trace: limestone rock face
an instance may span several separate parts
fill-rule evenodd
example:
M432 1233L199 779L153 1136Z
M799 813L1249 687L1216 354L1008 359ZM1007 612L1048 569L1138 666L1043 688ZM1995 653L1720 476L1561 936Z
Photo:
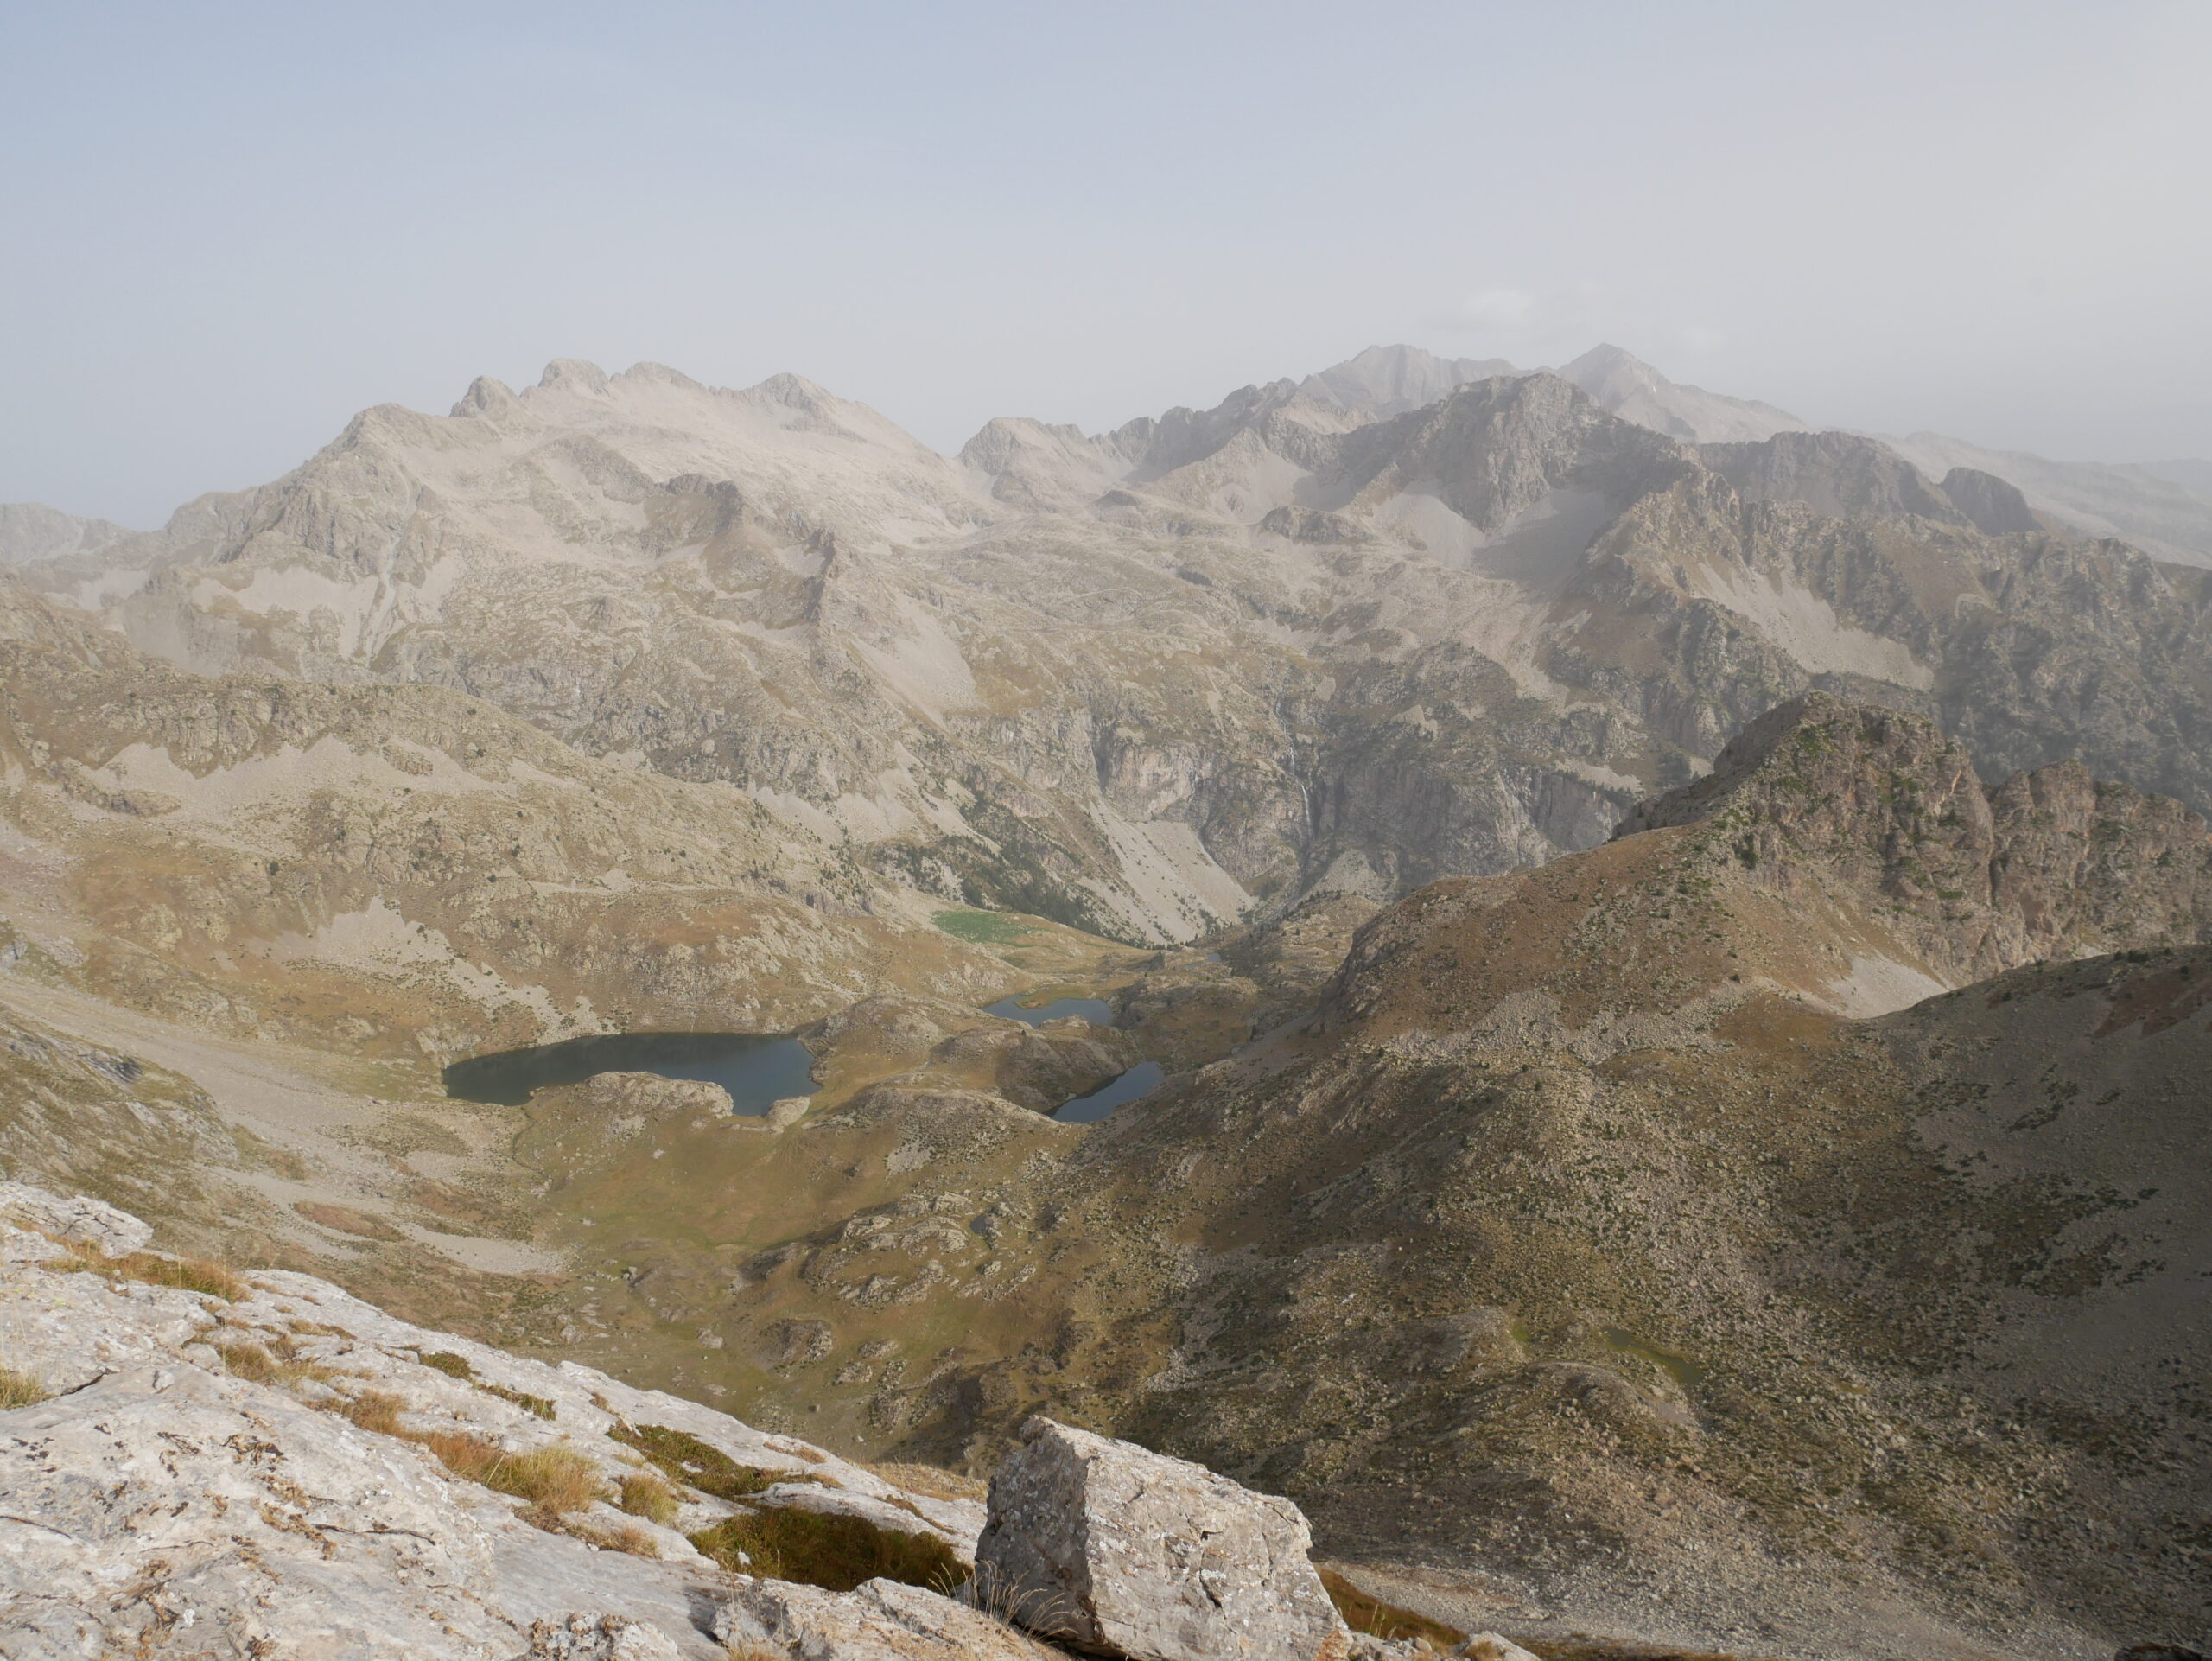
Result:
M0 1187L0 1212L31 1226L0 1225L0 1359L47 1397L0 1414L0 1651L12 1661L52 1661L144 1648L207 1656L312 1655L336 1661L705 1661L721 1653L705 1631L727 1579L680 1531L710 1526L740 1507L674 1479L676 1528L613 1509L618 1483L646 1472L654 1430L684 1438L775 1481L744 1505L840 1510L908 1531L926 1529L964 1560L983 1519L980 1506L907 1492L820 1449L573 1365L550 1365L399 1321L308 1275L264 1270L238 1277L230 1297L137 1279L143 1248L147 1225L111 1207L11 1183ZM576 1478L566 1497L493 1486L511 1458L569 1467Z
M618 1616L572 1615L559 1622L542 1621L533 1623L527 1661L678 1661L679 1651L672 1641L655 1629Z
M847 1594L834 1594L810 1586L767 1580L743 1581L715 1620L715 1635L736 1652L750 1648L804 1657L808 1661L1047 1661L1059 1653L971 1607L923 1588L877 1578Z
M512 1629L491 1607L498 1507L467 1505L415 1449L362 1432L264 1389L187 1365L111 1374L77 1392L6 1416L0 1436L0 1488L10 1495L0 1650L18 1658L98 1653L101 1645L150 1643L181 1626L206 1652L241 1655L342 1630L353 1635L343 1653L366 1658L512 1653Z
M1035 1418L1024 1427L1024 1443L1001 1464L991 1484L990 1515L977 1548L977 1586L1028 1626L1087 1650L1141 1661L1303 1661L1344 1653L1351 1638L1307 1556L1312 1537L1304 1516L1287 1500L1254 1493L1202 1467L1046 1420Z
M0 1216L69 1244L91 1246L109 1256L121 1256L143 1248L153 1232L147 1224L110 1205L86 1196L60 1197L21 1182L0 1182Z

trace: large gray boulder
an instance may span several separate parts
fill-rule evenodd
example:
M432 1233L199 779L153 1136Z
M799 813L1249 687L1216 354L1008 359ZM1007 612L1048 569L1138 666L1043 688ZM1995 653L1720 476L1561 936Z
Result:
M1023 1444L1003 1462L991 1482L988 1521L977 1547L976 1601L1041 1633L1093 1652L1140 1661L1313 1661L1349 1654L1352 1640L1308 1558L1311 1534L1304 1515L1287 1499L1254 1493L1200 1466L1040 1418L1023 1426Z

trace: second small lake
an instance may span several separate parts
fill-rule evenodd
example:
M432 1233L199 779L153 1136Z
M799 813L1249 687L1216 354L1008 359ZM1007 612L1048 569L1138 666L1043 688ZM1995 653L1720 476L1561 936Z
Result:
M1051 1020L1076 1015L1103 1027L1114 1024L1114 1014L1110 1005L1102 999L1078 997L1059 997L1027 1007L1018 996L1002 999L986 1007L986 1013L1036 1026Z
M811 1055L796 1038L783 1034L631 1033L581 1038L552 1044L468 1058L446 1067L442 1079L449 1098L482 1103L520 1106L536 1089L573 1084L607 1072L645 1072L668 1078L715 1082L728 1091L737 1114L761 1115L779 1098L812 1094Z
M1067 1102L1054 1111L1052 1117L1065 1123L1092 1123L1103 1118L1118 1108L1146 1094L1162 1082L1165 1075L1160 1063L1146 1060L1091 1094Z

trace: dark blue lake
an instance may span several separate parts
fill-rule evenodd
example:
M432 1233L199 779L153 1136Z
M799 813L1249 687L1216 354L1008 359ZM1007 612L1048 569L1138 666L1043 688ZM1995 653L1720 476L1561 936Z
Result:
M520 1106L537 1089L575 1083L607 1072L646 1072L669 1078L709 1081L728 1089L738 1114L761 1115L779 1098L812 1094L811 1056L795 1037L776 1034L632 1033L581 1038L550 1045L472 1057L446 1067L442 1079L448 1097L475 1102Z
M986 1007L986 1013L1036 1026L1046 1021L1076 1015L1103 1027L1114 1024L1114 1014L1110 1005L1102 999L1064 996L1027 1008L1018 996L1003 999Z
M1146 1060L1095 1092L1064 1104L1052 1116L1063 1123L1092 1123L1103 1118L1120 1106L1143 1096L1161 1083L1165 1075L1160 1063Z

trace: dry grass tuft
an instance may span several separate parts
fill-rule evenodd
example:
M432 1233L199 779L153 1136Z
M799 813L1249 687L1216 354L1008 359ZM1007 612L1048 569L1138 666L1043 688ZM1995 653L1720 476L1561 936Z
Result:
M678 1514L681 1502L677 1492L665 1479L655 1473L637 1473L623 1476L620 1481L619 1509L665 1527L672 1524Z
M30 1406L48 1399L50 1394L36 1378L26 1373L10 1368L0 1367L0 1411Z
M522 1408L539 1418L550 1421L557 1416L555 1403L550 1399L480 1380L475 1382L479 1390Z
M450 1431L415 1437L458 1477L529 1501L548 1518L585 1509L601 1497L604 1486L597 1466L586 1456L566 1446L552 1445L521 1453L509 1452L488 1438L467 1431Z
M396 1436L406 1436L399 1417L407 1406L404 1399L390 1391L372 1389L347 1398L334 1410L359 1428L374 1433Z
M486 1475L505 1455L505 1450L488 1438L467 1431L433 1432L422 1438L423 1444L455 1476L487 1486Z
M558 1530L601 1549L651 1559L660 1556L658 1543L647 1531L630 1524L613 1525L590 1522L560 1521Z
M601 1496L604 1485L596 1464L571 1448L555 1445L503 1456L483 1480L487 1486L525 1499L555 1516L584 1509Z
M1001 1625L1021 1632L1052 1638L1065 1637L1077 1630L1074 1609L1065 1591L1057 1588L1020 1587L988 1564L978 1564L976 1575L963 1586L936 1588Z
M330 1369L299 1355L289 1334L277 1334L264 1340L253 1339L218 1341L215 1347L232 1374L255 1382L286 1386L306 1378L323 1382L335 1376Z
M450 1352L431 1352L419 1354L418 1359L421 1364L459 1380L473 1382L475 1375L472 1364L464 1357Z
M250 1289L238 1276L223 1266L204 1259L171 1257L147 1251L134 1252L121 1257L109 1258L90 1247L73 1246L83 1267L112 1281L127 1279L215 1296L229 1302L246 1298Z
M868 1463L864 1467L890 1484L923 1497L947 1500L968 1500L982 1503L988 1499L988 1480L933 1466L897 1461Z
M696 1548L729 1570L811 1584L836 1592L850 1591L869 1579L883 1577L938 1591L965 1580L965 1570L944 1541L931 1534L911 1534L881 1528L857 1517L786 1508L738 1515L690 1537Z

